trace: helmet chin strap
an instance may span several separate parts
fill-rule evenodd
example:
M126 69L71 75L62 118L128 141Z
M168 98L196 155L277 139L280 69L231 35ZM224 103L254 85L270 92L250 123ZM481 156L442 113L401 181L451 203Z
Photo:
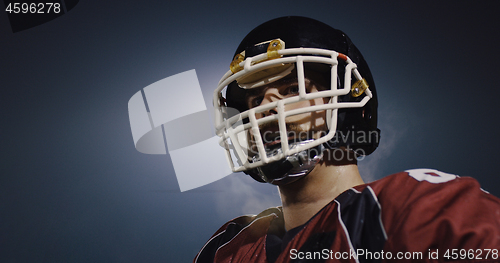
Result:
M251 172L259 177L262 181L276 185L284 185L298 180L304 177L312 171L316 165L323 157L324 145L318 145L318 146L305 150L289 156L281 160L274 162L255 168ZM281 148L280 148L268 153L268 157L281 153ZM301 141L303 142L298 142L291 145L292 150L296 146L305 144L308 141ZM251 158L255 161L258 161L259 157L258 156Z

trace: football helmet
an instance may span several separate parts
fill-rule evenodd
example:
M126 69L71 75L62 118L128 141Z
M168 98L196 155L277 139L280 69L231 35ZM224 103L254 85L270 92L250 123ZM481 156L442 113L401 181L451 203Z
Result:
M368 155L377 148L381 132L377 127L377 97L374 82L368 66L360 52L344 33L316 20L303 17L282 17L264 23L252 30L243 40L236 51L229 70L221 79L214 93L215 124L216 134L221 137L219 143L225 150L229 164L233 172L243 171L258 181L279 184L289 183L307 175L322 158L325 150L333 150L342 147L353 151L359 156ZM297 119L312 118L310 114L319 114L326 123L313 131L296 130ZM261 94L272 85L279 87L285 86L286 91L280 91L271 102L261 104L262 96L255 100L254 94ZM292 107L303 102L309 102L307 106Z

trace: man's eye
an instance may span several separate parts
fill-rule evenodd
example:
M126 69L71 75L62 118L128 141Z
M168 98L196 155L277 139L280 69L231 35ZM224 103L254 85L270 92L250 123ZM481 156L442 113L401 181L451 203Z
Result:
M292 86L290 87L286 90L286 94L284 95L294 95L299 94L299 90L298 86Z
M259 96L254 98L251 100L251 107L255 107L260 106L263 100L263 96Z

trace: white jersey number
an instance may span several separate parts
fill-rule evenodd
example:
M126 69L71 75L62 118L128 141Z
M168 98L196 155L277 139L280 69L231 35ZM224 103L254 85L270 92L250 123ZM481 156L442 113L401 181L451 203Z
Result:
M442 183L450 181L456 178L457 178L457 176L452 174L445 173L437 170L431 169L427 169L423 168L425 169L417 169L407 170L404 172L408 172L409 175L419 181L424 181L424 180L431 183Z

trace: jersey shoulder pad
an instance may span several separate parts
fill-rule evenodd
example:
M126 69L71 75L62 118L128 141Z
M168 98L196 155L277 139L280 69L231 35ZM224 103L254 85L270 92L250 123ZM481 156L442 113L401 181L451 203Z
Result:
M388 176L368 184L374 191L382 208L382 221L389 238L386 245L396 251L426 251L436 244L440 244L439 250L450 248L481 248L498 247L500 243L500 221L497 217L500 213L500 200L481 189L478 181L470 177L462 177L432 169L413 169ZM417 238L420 242L414 242Z
M277 215L282 214L281 207L273 207L265 210L257 215L249 215L241 216L231 220L223 225L219 230L217 230L202 248L194 260L194 263L199 262L212 262L215 257L217 250L225 244L229 242L245 228L260 218L265 217L274 213Z

